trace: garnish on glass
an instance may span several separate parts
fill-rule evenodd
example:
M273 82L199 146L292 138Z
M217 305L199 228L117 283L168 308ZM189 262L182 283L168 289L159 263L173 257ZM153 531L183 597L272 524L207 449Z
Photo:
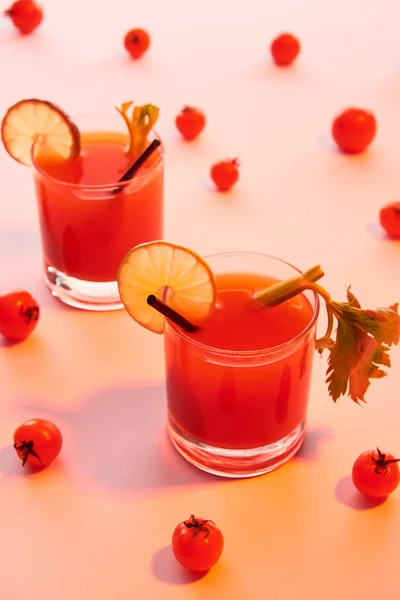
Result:
M308 281L303 275L298 277L298 284L294 283L293 278L273 285L255 295L255 300L264 306L274 306L306 290L312 290L323 299L326 306L328 321L326 333L322 338L316 340L316 348L321 355L326 348L329 352L327 378L329 394L335 401L347 392L353 401L360 404L365 401L365 394L370 384L370 379L383 377L388 374L380 367L390 368L391 364L389 354L390 346L399 344L400 334L400 317L398 313L398 302L386 308L380 308L373 310L363 309L354 294L347 287L347 302L335 302L326 290L318 284ZM337 323L336 336L332 339L335 318Z
M400 318L397 304L373 310L363 308L348 287L346 303L334 301L326 290L316 282L325 275L320 265L316 265L297 276L276 283L254 294L251 301L263 307L273 307L307 290L313 291L325 301L328 318L327 330L324 336L316 340L316 348L321 355L326 348L329 352L327 378L329 394L335 401L347 392L354 402L360 404L365 401L365 395L371 379L382 378L387 374L381 367L391 367L389 353L390 347L400 342ZM151 331L162 334L167 319L188 333L197 332L206 322L215 307L217 296L216 284L210 267L201 257L189 249L166 242L150 242L135 247L125 256L118 273L119 293L126 310L134 320ZM333 340L335 318L337 323L336 336Z
M142 106L134 106L131 118L129 118L128 113L129 108L133 105L133 101L122 103L121 108L116 107L117 111L121 114L128 128L130 141L127 152L132 157L134 161L128 169L116 183L120 183L131 180L143 165L157 149L161 144L160 140L156 138L149 145L148 140L148 136L158 118L159 110L158 108L150 104ZM119 193L120 188L115 188L111 193L114 195Z
M40 142L39 146L45 147L47 152L63 161L75 160L80 154L81 142L79 129L67 114L59 107L50 101L31 98L19 101L8 109L1 122L1 135L4 146L9 155L18 162L27 166L32 166L32 151L36 141Z
M9 108L1 122L1 137L5 148L12 158L25 165L32 165L32 149L38 141L37 149L44 148L46 153L61 161L72 161L80 156L81 148L81 137L79 129L67 114L58 106L48 101L30 98L18 102ZM134 106L132 102L125 102L117 110L122 116L128 128L129 138L127 153L134 161L116 184L132 179L137 172L162 143L156 138L149 144L148 137L158 118L159 109L150 103L142 106ZM128 111L133 106L132 115L128 116ZM120 188L116 188L112 193L118 192Z
M141 244L130 250L121 263L117 276L120 297L128 314L138 323L153 332L163 334L167 319L188 333L194 333L214 310L217 296L216 286L213 274L207 263L197 254L188 248L164 241L155 241Z
M145 150L148 145L148 135L153 128L158 118L159 110L156 106L149 104L138 106L134 106L134 102L130 101L122 104L120 108L116 107L117 111L121 114L128 128L130 138L129 145L127 152L135 159ZM131 117L128 115L128 111L133 105Z

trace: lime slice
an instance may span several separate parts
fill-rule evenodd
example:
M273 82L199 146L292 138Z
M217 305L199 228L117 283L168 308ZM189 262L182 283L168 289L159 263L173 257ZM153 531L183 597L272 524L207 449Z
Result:
M27 99L19 102L9 108L2 121L1 128L2 141L8 153L17 161L25 165L32 165L32 148L37 138L52 153L64 160L70 160L80 155L80 134L78 128L62 110L50 102L36 99Z
M192 250L166 242L158 241L135 246L125 257L118 272L118 282L120 296L126 310L133 319L146 328L159 334L163 333L165 326L165 317L158 312L147 303L148 296L153 294L188 320L195 324L199 324L211 314L216 302L216 287L212 271L205 261Z

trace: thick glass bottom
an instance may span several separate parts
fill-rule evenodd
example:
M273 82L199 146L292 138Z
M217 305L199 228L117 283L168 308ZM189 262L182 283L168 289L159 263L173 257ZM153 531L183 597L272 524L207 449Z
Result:
M71 277L49 265L45 266L45 283L50 289L52 294L64 303L73 307L93 311L105 311L118 310L123 308L119 295L117 282L91 282Z
M246 449L227 449L209 445L191 438L184 433L176 424L170 416L169 418L168 429L171 440L178 452L189 462L200 469L212 474L230 478L242 478L259 476L274 470L286 463L301 447L305 434L305 421L301 422L289 435L274 443L261 447Z

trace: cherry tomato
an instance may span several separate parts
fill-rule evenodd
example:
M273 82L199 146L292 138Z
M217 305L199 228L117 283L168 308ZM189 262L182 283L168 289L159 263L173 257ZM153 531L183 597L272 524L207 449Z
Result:
M395 238L400 238L400 202L393 202L383 207L380 211L380 221L381 225L385 230L390 237Z
M224 542L223 535L213 521L196 518L192 514L189 519L180 523L174 530L172 538L172 549L175 556L179 563L184 567L193 571L204 571L208 570L217 563L222 553Z
M237 158L232 160L228 160L217 163L212 166L210 174L212 179L219 191L227 191L237 182L239 175L238 169L239 165Z
M185 106L177 116L175 122L178 130L185 140L194 140L201 132L204 129L206 120L203 112L197 108L189 106Z
M36 4L33 0L16 0L9 9L5 11L4 15L10 17L14 25L20 32L22 34L26 35L32 33L41 23L43 19L43 11L41 7Z
M364 151L371 143L375 137L377 129L376 119L372 113L366 110L357 108L348 108L335 118L332 125L332 135L339 148L345 152L352 153L359 153Z
M150 45L150 37L148 33L143 29L139 28L135 28L127 32L125 36L124 41L124 45L126 49L133 59L137 59L141 57L148 49Z
M14 433L14 447L19 457L22 461L22 465L28 464L36 466L48 466L59 454L62 447L62 436L60 430L51 422L47 420L38 418L40 419L32 419L25 422L16 429Z
M38 304L28 292L21 290L14 290L0 294L0 334L9 339L15 341L19 341L28 337L36 327L40 314L40 310Z
M296 58L300 51L300 42L296 37L288 33L283 33L278 36L272 41L270 49L273 58L276 64L280 66L289 66Z
M384 498L393 492L398 486L400 479L400 471L398 463L400 459L395 459L391 454L383 453L378 449L375 451L370 450L361 454L354 463L352 471L352 479L355 486L359 492L369 497L378 498Z

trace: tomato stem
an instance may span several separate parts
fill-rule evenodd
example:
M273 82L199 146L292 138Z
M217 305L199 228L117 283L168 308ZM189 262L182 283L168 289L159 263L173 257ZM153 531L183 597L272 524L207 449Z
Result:
M376 458L372 455L373 460L375 464L375 472L378 474L386 474L388 470L387 465L395 463L400 462L400 458L394 459L386 459L386 454L381 452L379 448L377 448L378 458Z
M193 539L201 532L205 532L204 539L207 539L210 534L210 530L206 525L206 523L215 523L212 521L207 519L205 520L195 518L193 514L188 521L184 521L184 525L188 528L193 528L193 532L192 539Z
M22 466L26 466L25 465L30 454L31 455L38 459L39 463L42 464L40 457L36 452L33 447L35 443L31 440L27 442L18 440L14 445L14 449L15 449L21 454L22 462Z
M38 321L39 317L39 307L37 306L28 306L26 309L22 304L19 311L22 317L24 317L27 322L28 326L32 321Z

